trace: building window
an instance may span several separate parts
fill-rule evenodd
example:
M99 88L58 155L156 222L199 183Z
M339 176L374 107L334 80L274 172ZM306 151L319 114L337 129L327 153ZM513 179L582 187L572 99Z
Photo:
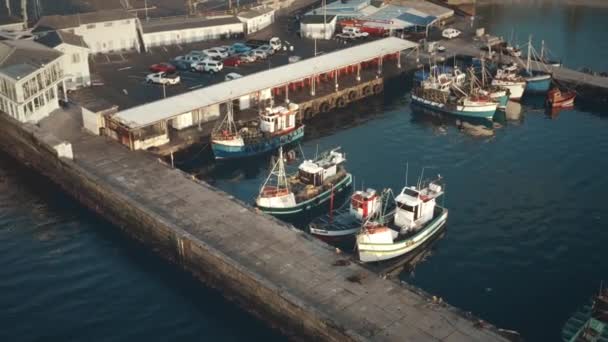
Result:
M85 28L89 29L93 29L97 26L94 24L89 24L85 26L87 27Z
M106 22L105 24L104 22L104 27L109 27L113 26L113 23L111 22Z
M80 55L79 53L75 53L73 54L72 55L72 62L73 64L80 63Z

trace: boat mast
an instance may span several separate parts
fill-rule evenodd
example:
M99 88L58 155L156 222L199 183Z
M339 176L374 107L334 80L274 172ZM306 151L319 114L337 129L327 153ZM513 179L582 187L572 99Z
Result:
M544 39L543 41L542 39L541 44L540 60L543 64L544 62Z
M527 60L526 69L529 74L530 72L531 54L532 52L532 35L529 36L528 47Z
M223 130L227 133L237 135L238 131L234 120L233 113L232 100L228 100L230 101L226 103L227 108L227 112L222 120L218 125L214 127L212 134L214 134Z
M282 147L279 147L279 156L267 178L263 184L260 192L268 185L272 182L273 176L276 178L276 191L280 190L281 188L285 188L289 190L289 184L287 181L287 176L285 170L284 162L283 151Z

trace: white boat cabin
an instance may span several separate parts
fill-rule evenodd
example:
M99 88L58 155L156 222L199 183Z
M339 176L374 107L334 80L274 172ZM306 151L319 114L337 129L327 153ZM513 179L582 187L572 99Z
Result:
M338 149L334 149L327 154L316 160L305 160L299 167L298 177L301 182L308 185L319 186L323 184L328 179L336 175L338 171L338 166L346 161L344 153L339 152Z
M262 132L270 133L273 134L294 129L296 126L296 117L298 108L298 104L290 103L287 108L283 106L269 107L260 115L260 128Z
M379 196L374 189L368 189L365 191L357 191L351 196L350 209L350 213L360 220L364 220L375 213L379 211L381 207L381 201Z
M413 187L404 187L399 195L395 198L396 208L394 223L403 230L409 230L418 229L431 220L432 220L436 203L436 198L443 194L443 189L439 184L431 183L426 187L420 190Z

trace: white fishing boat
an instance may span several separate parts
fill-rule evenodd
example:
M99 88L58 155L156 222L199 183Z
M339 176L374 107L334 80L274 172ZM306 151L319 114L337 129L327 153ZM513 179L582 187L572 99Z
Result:
M491 83L491 85L503 88L508 89L509 93L509 99L517 101L521 99L526 88L526 80L522 77L517 74L517 70L516 66L507 66L509 67L500 68L498 69L494 78Z
M394 211L384 210L382 214L371 218L364 223L356 238L357 249L360 261L365 262L377 262L402 256L413 251L438 234L447 221L448 210L436 204L436 199L444 194L444 187L441 177L424 185L419 182L418 186L404 187L399 195L394 198L395 207Z
M297 175L287 176L284 164L282 147L280 147L278 159L262 187L256 200L256 206L262 211L274 215L285 215L296 214L319 206L346 189L352 184L352 175L345 170L346 157L338 148L325 152L313 160L304 160L299 166Z
M350 200L342 207L334 211L330 209L330 213L313 220L309 225L309 230L311 234L321 238L332 239L338 239L355 235L360 229L364 221L380 211L381 207L381 202L379 194L373 189L355 191L351 196Z

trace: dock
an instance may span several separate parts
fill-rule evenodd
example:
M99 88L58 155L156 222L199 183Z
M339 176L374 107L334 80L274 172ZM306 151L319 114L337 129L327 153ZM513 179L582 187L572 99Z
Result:
M77 110L57 112L37 126L19 123L5 114L0 114L0 140L7 153L52 180L81 203L108 220L127 234L196 276L205 284L221 291L226 297L293 339L336 341L507 341L491 324L470 317L441 301L435 301L421 291L388 279L383 279L355 263L344 263L346 257L336 253L334 249L294 228L266 215L257 212L251 207L179 170L174 169L144 151L131 151L106 137L92 135L82 131ZM73 157L60 157L57 141L72 148Z

